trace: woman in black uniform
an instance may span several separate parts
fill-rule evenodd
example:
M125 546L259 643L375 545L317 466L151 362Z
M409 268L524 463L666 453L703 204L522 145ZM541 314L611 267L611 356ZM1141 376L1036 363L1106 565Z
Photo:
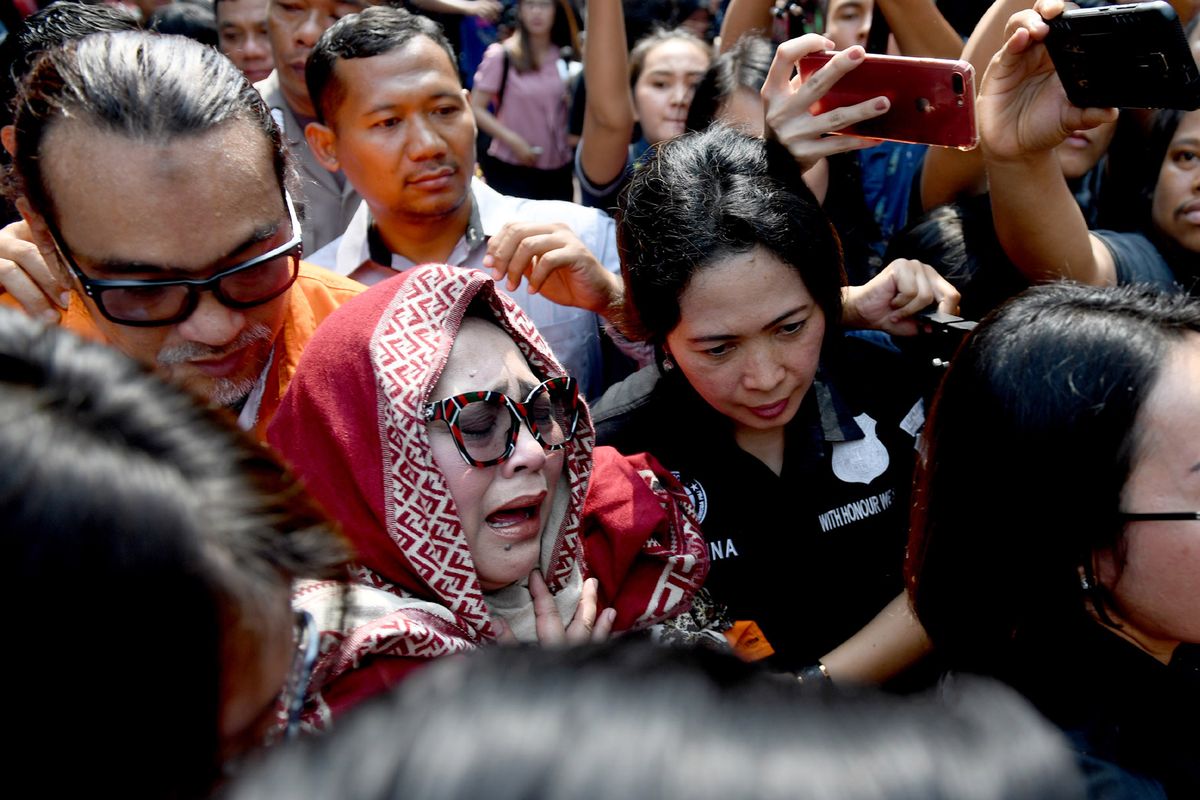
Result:
M738 622L728 635L747 657L769 657L771 666L817 678L883 681L922 655L926 642L900 594L913 449L924 415L918 392L892 351L865 340L841 335L841 325L854 326L862 317L898 315L897 283L939 279L916 261L893 265L879 283L846 291L839 241L786 149L719 126L663 144L652 163L635 177L622 203L618 234L626 286L626 328L657 347L661 362L611 389L596 405L597 437L627 453L648 451L679 476L700 513L713 564L707 586Z

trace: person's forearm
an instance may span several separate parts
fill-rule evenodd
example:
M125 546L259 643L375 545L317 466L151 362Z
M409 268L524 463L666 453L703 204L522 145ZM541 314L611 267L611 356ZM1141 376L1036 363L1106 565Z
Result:
M967 152L949 148L930 148L926 155L921 177L921 202L925 210L969 196L980 194L987 191L987 183L982 154L979 148ZM991 59L1005 42L1004 31L1009 18L1018 11L1032 7L1034 0L997 0L984 14L963 47L961 58L975 68L977 89Z
M494 138L511 145L514 138L521 137L505 125L485 106L479 106L473 103L472 108L478 128Z
M803 174L803 180L816 198L819 204L823 206L828 193L830 177L830 168L828 158L822 158Z
M629 84L624 18L621 0L590 0L588 4L587 41L584 50L584 77L587 95L579 158L585 176L594 184L600 185L612 182L625 168L629 144L634 126L634 112Z
M962 52L962 41L958 34L936 7L933 0L876 0L876 8L883 13L903 55L955 59L959 58Z
M1041 151L1019 160L995 161L985 154L996 235L1008 256L1029 281L1038 282L1065 278L1091 284L1102 284L1107 282L1099 272L1086 222L1063 176L1054 151Z
M926 153L920 179L920 196L923 210L928 211L938 206L987 192L987 182L983 159L978 147L969 151L961 151L953 148L929 147Z
M1013 14L1033 6L1033 0L997 0L982 16L963 47L962 59L968 61L975 68L978 81L986 70L992 58L1002 47L1006 38L1004 34L1008 21Z
M820 659L834 683L881 683L901 673L921 659L930 649L930 643L924 630L913 614L906 594L902 593L890 602L876 617L853 636Z
M587 38L583 63L585 84L587 88L586 112L594 125L607 129L633 130L634 112L630 92L623 9L621 0L589 0L587 14Z
M726 10L720 33L720 52L725 52L732 48L745 33L758 32L764 35L769 35L772 25L772 16L773 0L731 0Z

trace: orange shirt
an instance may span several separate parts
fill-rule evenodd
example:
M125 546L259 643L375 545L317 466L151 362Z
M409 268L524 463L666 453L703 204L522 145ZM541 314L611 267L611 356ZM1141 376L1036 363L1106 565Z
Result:
M264 393L252 433L261 441L266 441L266 428L291 380L303 351L318 325L342 304L366 289L362 284L319 267L302 262L297 280L290 290L288 306L281 331L275 345L273 358ZM72 291L70 304L58 324L84 338L105 342L104 334L96 325L83 301ZM19 307L9 294L0 294L0 305Z

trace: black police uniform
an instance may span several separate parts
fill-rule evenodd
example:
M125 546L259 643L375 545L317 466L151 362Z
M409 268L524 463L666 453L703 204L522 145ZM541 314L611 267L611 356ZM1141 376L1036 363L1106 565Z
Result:
M649 452L680 477L700 515L712 562L706 585L716 601L727 604L732 619L755 621L775 652L767 663L771 668L794 671L811 664L866 624L901 591L915 436L923 422L923 405L895 356L874 345L850 338L838 359L824 358L816 380L787 429L783 469L779 475L735 444L732 422L706 404L676 369L655 380L645 370L629 379L633 391L611 390L594 408L598 441L626 453Z

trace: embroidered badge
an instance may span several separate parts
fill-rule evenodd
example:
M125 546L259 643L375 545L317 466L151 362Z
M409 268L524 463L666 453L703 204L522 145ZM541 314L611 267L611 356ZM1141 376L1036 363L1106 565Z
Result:
M683 479L678 471L672 471L672 473L681 484L693 506L698 521L702 523L705 518L707 510L707 497L705 489L699 481L693 478Z
M867 414L861 414L854 418L864 434L864 439L833 443L832 468L835 476L844 482L868 484L885 472L889 464L889 453L876 434L876 421Z

